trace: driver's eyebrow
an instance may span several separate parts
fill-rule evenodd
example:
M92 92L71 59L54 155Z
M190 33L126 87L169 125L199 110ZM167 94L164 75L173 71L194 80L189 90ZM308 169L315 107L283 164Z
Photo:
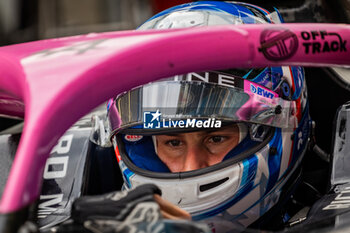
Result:
M211 132L221 131L221 128L220 130L216 129L207 129L209 130L197 131L192 132L178 133L174 133L162 134L160 135L167 136L181 136L185 134L195 133L206 134L213 133Z
M205 131L208 133L208 134L217 132L221 133L220 132L226 131L230 128L227 127L223 127L225 128L215 129L210 129Z
M219 132L225 129L210 129L205 131L208 135L209 134L215 132Z

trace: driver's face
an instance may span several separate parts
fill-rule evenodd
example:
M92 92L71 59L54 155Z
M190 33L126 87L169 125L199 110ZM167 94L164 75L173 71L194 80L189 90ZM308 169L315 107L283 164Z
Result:
M171 172L181 172L194 170L207 167L221 162L227 153L237 145L239 140L239 130L237 125L235 125L212 131L201 131L188 133L161 135L156 136L157 144L157 150L159 158L167 165Z

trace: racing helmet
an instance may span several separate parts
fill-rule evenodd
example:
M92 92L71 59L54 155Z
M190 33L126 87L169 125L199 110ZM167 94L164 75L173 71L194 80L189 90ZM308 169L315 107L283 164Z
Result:
M256 221L278 203L298 168L307 147L311 121L309 116L307 94L303 68L295 66L267 67L257 69L237 69L195 72L170 77L138 87L119 95L108 102L108 116L111 128L111 139L115 148L116 155L124 180L124 188L129 189L145 183L154 183L160 187L164 198L189 212L194 220L203 220L210 224L218 232L238 226L246 227ZM159 13L140 26L138 30L231 24L270 23L281 23L281 17L277 11L271 12L254 5L243 3L202 1L177 6ZM237 142L228 151L219 162L192 170L173 171L160 157L158 137L162 135L173 135L197 132L212 132L221 128L237 131Z

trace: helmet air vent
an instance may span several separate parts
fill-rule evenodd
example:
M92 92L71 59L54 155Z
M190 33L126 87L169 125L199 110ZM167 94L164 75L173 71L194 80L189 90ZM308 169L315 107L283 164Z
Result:
M224 178L220 180L210 183L203 185L200 186L199 189L202 193L203 192L209 190L218 186L222 184L228 180L229 180L229 177L225 177L227 178Z

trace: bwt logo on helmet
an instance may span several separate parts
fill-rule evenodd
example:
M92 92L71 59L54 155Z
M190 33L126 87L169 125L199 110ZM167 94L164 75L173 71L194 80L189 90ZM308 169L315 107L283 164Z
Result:
M260 95L267 98L271 98L271 100L274 96L274 94L258 86L256 87L255 85L251 84L250 85L250 89L252 93Z
M320 31L301 31L301 36L303 40L308 41L301 44L303 45L305 50L305 54L311 54L309 53L315 54L319 53L338 52L345 52L347 51L346 47L346 43L347 41L342 39L342 38L339 34L334 32Z
M144 112L144 120L143 127L146 129L168 128L220 128L221 126L221 120L217 120L214 118L209 118L205 120L201 119L195 119L189 118L182 120L172 120L171 118L167 119L161 119L161 113L158 109L156 112L152 111L154 112L148 111Z

